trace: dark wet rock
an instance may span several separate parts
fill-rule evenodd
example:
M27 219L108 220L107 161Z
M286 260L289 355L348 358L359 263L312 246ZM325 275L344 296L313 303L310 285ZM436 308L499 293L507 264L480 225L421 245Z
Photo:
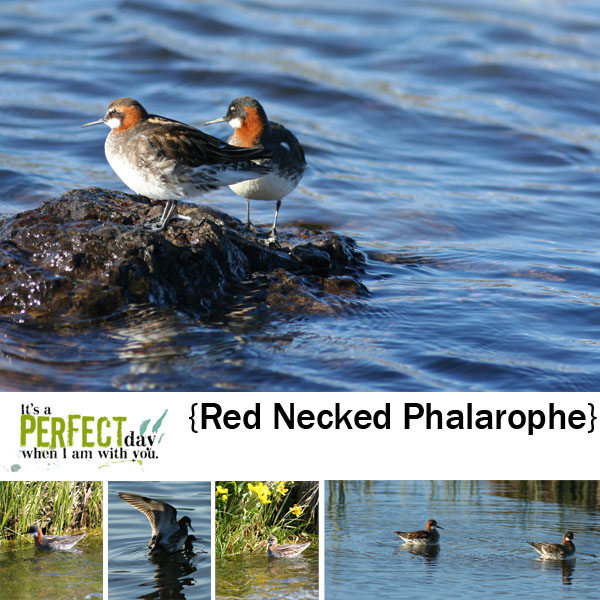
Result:
M153 233L140 226L148 217L159 216L164 204L126 194L93 188L69 191L60 198L45 202L39 208L0 220L0 314L42 319L66 317L86 319L106 316L129 305L151 303L175 308L196 316L222 315L241 298L251 298L256 302L265 302L271 310L307 312L327 312L335 309L345 297L363 295L367 291L358 279L364 258L351 239L332 233L295 232L294 237L280 232L280 248L270 247L246 231L241 223L228 215L209 208L190 204L180 204L179 212L190 217L191 221L176 220L163 232Z

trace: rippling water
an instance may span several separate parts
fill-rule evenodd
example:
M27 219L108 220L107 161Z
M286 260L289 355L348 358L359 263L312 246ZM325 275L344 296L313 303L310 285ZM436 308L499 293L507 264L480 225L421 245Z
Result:
M351 481L327 483L325 575L325 595L328 600L363 598L428 600L432 598L536 598L550 600L562 598L593 599L598 597L598 573L600 546L597 535L600 529L598 490L597 482L415 481ZM435 518L442 528L439 549L426 551L408 547L392 532L424 529L428 518ZM538 554L526 542L559 542L567 529L575 533L576 559L567 561L541 561Z
M314 543L300 556L293 559L268 559L266 552L259 555L217 559L215 569L216 600L317 600L319 596L319 586L318 549Z
M58 551L38 550L32 542L26 543L22 540L4 543L0 552L0 598L14 600L29 600L42 597L46 600L101 600L103 596L103 582L102 535L94 534L86 537L71 550Z
M267 309L233 314L222 323L195 322L173 310L136 307L85 328L34 328L5 320L0 323L0 386L15 389L449 390L597 390L600 386L599 152L600 6L596 1L508 0L493 3L433 0L423 2L304 0L300 1L86 0L2 3L0 7L0 49L3 86L0 92L0 213L11 214L36 207L44 199L74 187L99 186L125 190L103 158L104 131L79 127L103 114L110 99L126 95L139 99L150 111L194 124L223 115L231 98L249 93L261 100L271 118L289 125L305 147L309 167L297 190L284 200L279 222L283 229L300 225L334 230L356 238L367 259L364 276L370 295L328 315L281 314ZM245 202L225 189L201 198L238 217L245 217ZM253 215L257 223L271 223L273 204L254 202ZM210 133L228 137L228 127L213 126Z

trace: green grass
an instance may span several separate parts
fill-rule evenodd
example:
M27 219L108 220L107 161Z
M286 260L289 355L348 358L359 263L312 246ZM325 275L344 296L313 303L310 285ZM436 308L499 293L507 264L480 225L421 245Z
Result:
M281 544L316 538L318 534L318 482L291 482L221 481L216 483L216 518L215 549L217 557L248 552L264 551L268 535L275 535Z
M82 530L99 528L102 524L103 510L103 489L102 482L0 482L0 542L26 532L30 525L38 524L46 534L59 534Z

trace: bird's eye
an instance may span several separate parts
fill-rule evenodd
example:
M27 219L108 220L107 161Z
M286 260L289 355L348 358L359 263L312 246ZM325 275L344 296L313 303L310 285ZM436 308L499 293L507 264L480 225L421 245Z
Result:
M232 106L230 109L231 112L236 112L236 107Z
M110 108L108 112L110 115L114 115L116 113L116 109L114 108Z

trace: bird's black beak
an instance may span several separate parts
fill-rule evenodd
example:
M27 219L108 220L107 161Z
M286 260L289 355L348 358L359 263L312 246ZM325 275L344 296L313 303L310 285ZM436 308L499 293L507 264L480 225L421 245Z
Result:
M207 125L223 122L226 122L226 118L224 117L223 117L209 121L203 123L204 126Z
M91 122L87 123L83 125L82 124L82 128L85 127L86 127L99 124L104 124L104 118Z

